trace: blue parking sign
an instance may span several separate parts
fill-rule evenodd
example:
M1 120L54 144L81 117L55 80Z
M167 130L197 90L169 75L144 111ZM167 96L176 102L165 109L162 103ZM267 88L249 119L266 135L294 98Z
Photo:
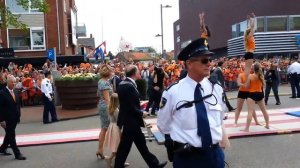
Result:
M54 49L48 49L47 52L47 58L52 61L54 61L54 53L55 55Z

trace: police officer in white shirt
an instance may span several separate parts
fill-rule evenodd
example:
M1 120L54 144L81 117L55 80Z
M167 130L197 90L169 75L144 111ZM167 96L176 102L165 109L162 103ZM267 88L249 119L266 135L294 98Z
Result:
M291 58L292 63L288 68L287 72L289 76L290 82L292 93L292 97L289 98L300 98L300 84L299 86L300 78L300 65L297 61L298 58Z
M181 168L185 167L190 168L224 168L224 155L222 148L230 146L223 123L225 104L223 100L223 90L217 81L208 78L210 71L210 56L214 54L208 50L207 46L203 44L203 40L198 39L189 44L178 56L178 60L183 60L187 66L188 75L181 80L164 91L160 105L160 109L158 113L158 127L161 132L166 135L166 143L169 159L173 160L173 164L174 168Z
M45 78L42 81L41 86L41 90L43 94L42 97L44 105L43 119L43 123L46 124L50 123L49 118L49 111L51 115L51 122L56 122L58 121L56 111L55 106L53 102L53 98L54 98L52 85L50 81L51 77L51 75L50 71L47 71L43 74L45 74Z

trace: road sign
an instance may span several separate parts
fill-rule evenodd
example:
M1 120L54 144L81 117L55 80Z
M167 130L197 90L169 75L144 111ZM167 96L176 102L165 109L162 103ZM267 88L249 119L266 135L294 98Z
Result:
M54 49L48 49L47 52L47 58L52 61L54 61L55 53Z

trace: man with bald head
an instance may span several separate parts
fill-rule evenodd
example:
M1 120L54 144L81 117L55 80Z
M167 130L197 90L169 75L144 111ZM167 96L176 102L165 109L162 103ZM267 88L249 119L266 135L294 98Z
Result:
M136 80L141 78L139 71L137 67L133 65L128 65L125 71L126 75L126 79L120 83L117 89L119 100L120 107L118 119L117 124L120 128L122 132L120 143L117 152L115 162L115 168L123 168L126 160L131 148L133 142L134 142L140 153L147 164L151 168L162 168L168 163L166 162L159 163L159 162L155 155L152 154L147 147L145 137L142 132L141 127L145 127L143 120L143 117L145 117L149 114L147 112L143 112L140 107L139 93L135 81Z
M0 91L0 120L1 128L2 126L5 130L5 135L3 143L0 147L0 153L4 155L11 155L11 154L7 152L8 145L10 145L17 160L26 160L26 157L23 156L17 146L15 136L15 130L17 125L20 121L20 102L19 97L14 90L16 82L16 78L13 76L8 76L7 79L7 87Z

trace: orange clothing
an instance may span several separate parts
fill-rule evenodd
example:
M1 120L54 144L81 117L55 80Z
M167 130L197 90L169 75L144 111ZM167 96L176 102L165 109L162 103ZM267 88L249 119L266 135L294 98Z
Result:
M241 83L244 84L246 83L246 76L244 72L242 72L240 76L241 78ZM247 92L250 90L248 88L240 86L239 91Z
M254 51L255 49L255 41L254 36L250 36L252 37L248 37L246 41L246 50L249 51Z
M263 85L261 81L259 80L257 75L255 74L251 74L254 80L251 80L250 83L249 92L262 92L262 89Z

